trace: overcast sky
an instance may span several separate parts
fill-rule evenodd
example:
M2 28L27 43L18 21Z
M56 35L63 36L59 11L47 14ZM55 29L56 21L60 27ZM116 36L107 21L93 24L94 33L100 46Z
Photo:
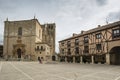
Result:
M72 36L72 33L80 33L82 29L83 30L88 30L97 27L97 25L105 25L106 23L106 18L109 23L114 22L120 20L120 0L0 0L0 42L2 45L3 41L4 23L4 22L8 16L8 20L12 21L17 20L21 20L33 19L35 14L36 16L36 17L39 21L41 24L55 22L56 24L56 50L58 53L58 41L59 41L65 38Z

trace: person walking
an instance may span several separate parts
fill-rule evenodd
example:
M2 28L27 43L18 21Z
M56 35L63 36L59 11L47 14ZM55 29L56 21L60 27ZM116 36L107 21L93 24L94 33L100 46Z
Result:
M40 57L38 57L38 59L39 63L42 63Z

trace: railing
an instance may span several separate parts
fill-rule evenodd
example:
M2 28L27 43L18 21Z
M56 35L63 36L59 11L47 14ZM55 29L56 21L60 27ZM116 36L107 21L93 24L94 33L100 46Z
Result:
M45 49L39 49L35 48L35 51L45 51Z
M67 44L67 47L70 47L71 45L72 44Z
M79 42L75 42L75 46L79 45Z

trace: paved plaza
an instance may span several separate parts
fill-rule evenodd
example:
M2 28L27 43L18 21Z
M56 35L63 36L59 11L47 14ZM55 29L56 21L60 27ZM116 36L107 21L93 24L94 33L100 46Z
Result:
M84 64L68 63L46 63L40 64L37 62L21 62L23 61L17 62L9 62L1 61L0 64L0 80L120 80L120 66L113 65L99 64Z

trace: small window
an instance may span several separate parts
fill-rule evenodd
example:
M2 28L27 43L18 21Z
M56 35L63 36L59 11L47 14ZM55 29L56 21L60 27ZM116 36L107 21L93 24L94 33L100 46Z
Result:
M111 37L116 38L120 37L120 29L115 29L112 31L113 35L113 36Z
M71 55L71 49L69 47L68 51L68 55Z
M79 39L75 39L75 45L79 45Z
M64 42L62 42L61 45L64 46Z
M89 43L89 39L87 35L85 38L84 36L84 43Z
M79 54L79 47L76 47L75 50L75 54Z
M42 56L41 59L44 59Z
M39 46L37 46L37 50L39 50Z
M64 54L64 49L62 49L62 54Z
M68 41L67 44L68 47L72 46L71 45L70 41Z
M101 33L97 33L99 34L96 34L96 39L100 39L101 37Z
M96 48L98 51L102 50L102 48L101 44L96 44Z

